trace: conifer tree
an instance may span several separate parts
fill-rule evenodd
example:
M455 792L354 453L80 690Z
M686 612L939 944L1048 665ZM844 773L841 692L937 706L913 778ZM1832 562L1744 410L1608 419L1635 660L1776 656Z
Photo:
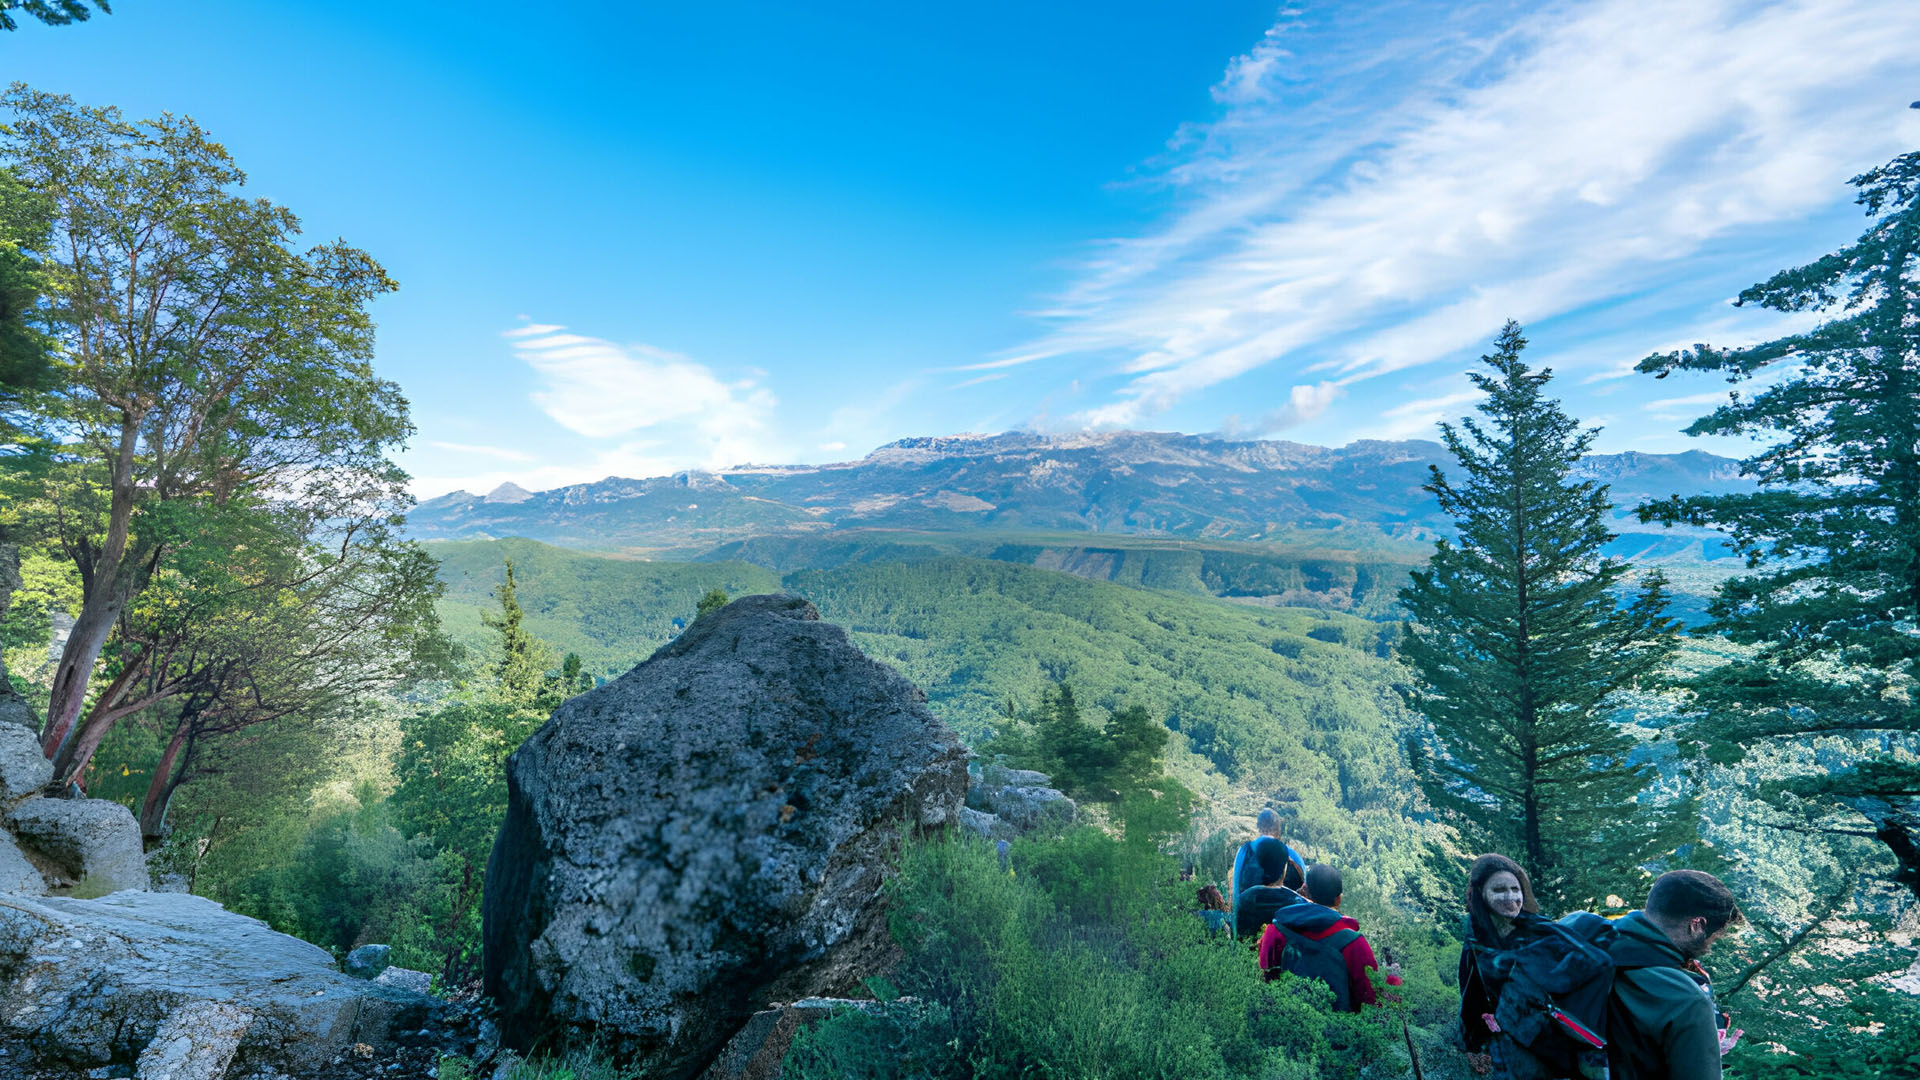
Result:
M549 648L523 627L524 613L517 600L514 561L509 557L505 562L505 580L499 592L501 614L484 616L484 623L500 633L502 654L495 668L496 694L503 702L532 706L548 693Z
M1443 440L1460 467L1457 483L1435 466L1427 488L1458 527L1458 540L1440 540L1430 562L1400 595L1411 617L1402 653L1418 677L1407 698L1432 723L1434 753L1415 745L1416 766L1429 799L1474 851L1507 853L1527 866L1543 901L1558 907L1629 890L1641 866L1673 851L1691 834L1688 807L1658 809L1640 800L1653 778L1650 766L1628 762L1635 741L1609 719L1609 696L1655 674L1676 647L1675 624L1664 616L1664 581L1652 574L1624 604L1616 598L1631 571L1627 563L1602 556L1611 506L1606 486L1572 476L1595 436L1543 395L1551 370L1532 371L1519 357L1527 341L1510 320L1472 381L1488 395L1479 408L1486 420L1441 425Z
M1691 683L1697 709L1690 731L1715 761L1732 762L1753 751L1811 745L1823 763L1818 770L1769 782L1759 792L1780 812L1774 824L1811 833L1875 839L1892 857L1891 879L1920 896L1920 595L1920 152L1912 152L1851 180L1872 224L1853 245L1746 289L1735 302L1789 312L1825 312L1831 317L1816 329L1747 348L1710 347L1650 356L1638 368L1662 378L1675 371L1718 371L1735 383L1770 375L1772 385L1730 401L1685 429L1689 435L1755 435L1771 443L1740 466L1761 485L1757 492L1677 498L1639 508L1641 519L1724 529L1752 572L1725 582L1709 609L1716 621L1705 628L1755 650Z

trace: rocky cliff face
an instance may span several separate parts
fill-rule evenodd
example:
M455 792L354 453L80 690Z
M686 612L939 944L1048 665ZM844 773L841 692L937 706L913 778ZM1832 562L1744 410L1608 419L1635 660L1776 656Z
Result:
M887 857L909 831L957 822L967 785L964 749L908 680L864 655L802 599L756 595L712 613L621 679L567 702L508 762L509 810L489 864L484 908L486 988L499 1004L504 1038L519 1047L566 1030L596 1035L617 1050L650 1058L660 1077L687 1077L703 1069L750 1016L768 1002L845 991L880 964L890 947L876 902Z

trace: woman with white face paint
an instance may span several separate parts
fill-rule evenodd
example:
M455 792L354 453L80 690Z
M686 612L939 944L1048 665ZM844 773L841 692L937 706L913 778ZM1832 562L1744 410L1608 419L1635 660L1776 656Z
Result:
M1516 1050L1501 1034L1493 1018L1503 983L1480 963L1475 950L1511 950L1519 944L1514 938L1515 921L1522 913L1539 914L1527 873L1513 860L1494 853L1476 858L1469 875L1467 940L1460 961L1461 1013L1462 1038L1469 1053L1469 1063L1475 1073L1507 1080L1514 1075L1508 1059Z

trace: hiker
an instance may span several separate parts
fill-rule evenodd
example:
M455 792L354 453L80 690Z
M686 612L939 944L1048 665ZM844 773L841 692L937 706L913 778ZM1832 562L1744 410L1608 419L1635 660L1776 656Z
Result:
M1242 845L1237 851L1229 883L1229 892L1235 913L1237 912L1239 895L1250 887L1267 883L1256 879L1256 875L1251 868L1252 848L1260 837L1270 837L1280 842L1281 816L1272 807L1262 808L1256 817L1257 838ZM1306 867L1300 856L1281 841L1286 856L1295 866L1295 872L1303 881ZM1291 888L1299 888L1296 882Z
M1231 937L1233 929L1230 906L1218 887L1210 884L1197 889L1196 898L1199 905L1198 914L1206 925L1209 937L1224 935Z
M1476 955L1476 945L1493 950L1513 949L1518 943L1515 922L1523 913L1537 914L1539 910L1527 873L1514 861L1497 853L1477 857L1470 870L1467 899L1467 936L1459 963L1461 1037L1469 1054L1469 1062L1476 1073L1510 1080L1506 1050L1492 1021L1502 983Z
M1290 861L1288 848L1277 838L1262 835L1252 843L1253 855L1246 868L1247 881L1258 881L1238 893L1234 907L1235 937L1256 948L1263 928L1280 908L1304 902L1298 892L1283 884Z
M1363 1006L1379 1003L1368 971L1379 967L1370 944L1360 931L1357 920L1338 911L1343 895L1343 877L1337 869L1324 863L1309 867L1304 879L1304 903L1285 906L1276 910L1259 943L1259 962L1269 981L1283 971L1324 982L1333 990L1335 1011L1359 1012ZM1385 981L1394 987L1402 984L1397 972L1389 968Z
M1713 1000L1709 978L1699 962L1722 933L1743 920L1729 887L1712 875L1692 869L1666 873L1654 882L1643 910L1628 913L1616 922L1619 933L1611 948L1614 970L1608 1013L1608 1057L1612 1080L1714 1080L1721 1076L1720 1057L1731 1049L1743 1032L1728 1029Z

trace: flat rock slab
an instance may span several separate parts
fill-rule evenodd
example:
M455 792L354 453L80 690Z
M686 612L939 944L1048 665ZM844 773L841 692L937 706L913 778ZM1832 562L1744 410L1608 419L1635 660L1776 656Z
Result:
M222 1075L208 1069L279 1069L299 1076L316 1069L355 1044L384 1045L399 1031L419 1028L445 1006L434 999L349 978L337 971L329 953L198 896L128 891L97 899L0 897L0 1043L44 1066L133 1066L178 1080Z

